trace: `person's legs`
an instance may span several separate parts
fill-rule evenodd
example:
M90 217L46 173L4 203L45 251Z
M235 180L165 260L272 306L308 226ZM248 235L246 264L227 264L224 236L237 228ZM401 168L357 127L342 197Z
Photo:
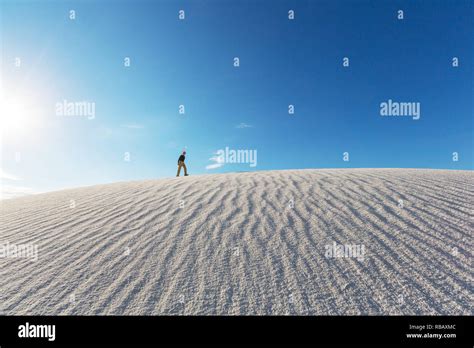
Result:
M187 169L185 164L183 161L182 165L184 168L184 175L187 176L188 174L187 173Z
M180 174L181 169L182 165L182 162L179 162L178 165L178 169L176 177L177 176L181 175Z

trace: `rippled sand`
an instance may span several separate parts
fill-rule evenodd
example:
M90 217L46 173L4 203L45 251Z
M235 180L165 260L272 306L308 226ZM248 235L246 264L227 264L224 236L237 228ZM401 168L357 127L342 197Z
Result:
M38 247L38 258L0 258L0 314L83 314L87 315L106 314L250 315L271 314L323 315L378 314L473 314L473 243L474 173L470 171L395 169L335 169L331 170L299 170L209 175L109 184L17 198L0 202L0 243L21 244L32 243ZM363 257L327 257L326 247L337 244L364 247Z

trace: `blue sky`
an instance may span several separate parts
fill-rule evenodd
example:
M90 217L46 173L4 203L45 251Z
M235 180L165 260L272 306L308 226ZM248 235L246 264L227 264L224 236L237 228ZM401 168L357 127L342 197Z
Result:
M11 122L10 107L2 107L1 174L5 185L36 192L111 182L175 176L178 155L186 146L188 171L193 174L280 169L370 167L473 169L473 5L468 1L203 1L6 1L1 3L1 38L3 101L21 105L22 123ZM214 169L205 169L216 151L225 147L258 151L258 164L254 168L245 163L224 165ZM421 118L380 116L380 103L388 101L420 103ZM64 100L95 102L95 117L60 116L55 113L55 104ZM185 10L185 20L178 20L178 10ZM131 57L131 67L124 67L124 57ZM459 67L452 67L452 57L459 57ZM295 20L288 20L289 9L295 10ZM288 115L289 104L295 105L295 115ZM404 20L397 19L397 10L404 10ZM185 105L185 115L178 114L179 105ZM343 57L349 57L349 67L343 67ZM240 67L234 67L234 57L240 58ZM69 10L74 10L77 18L70 20ZM349 161L343 161L343 152L349 152ZM459 161L452 161L453 152L458 152ZM123 160L126 152L130 153L130 161ZM20 58L21 66L15 66L16 58Z

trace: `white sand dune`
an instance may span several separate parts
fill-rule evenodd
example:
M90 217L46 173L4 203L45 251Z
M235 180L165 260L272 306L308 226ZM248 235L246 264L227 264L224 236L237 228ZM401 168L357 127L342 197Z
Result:
M38 260L11 256L0 258L0 314L29 315L83 314L88 315L221 314L270 315L430 314L473 315L473 243L474 173L469 171L398 169L336 169L332 170L298 170L210 175L112 184L61 191L1 201L0 242L12 245L32 243L38 246ZM326 256L326 246L336 244L365 246L363 258Z

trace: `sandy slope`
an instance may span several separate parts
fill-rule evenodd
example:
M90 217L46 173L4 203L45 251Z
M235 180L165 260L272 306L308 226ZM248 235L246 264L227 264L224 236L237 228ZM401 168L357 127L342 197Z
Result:
M473 314L473 288L472 284L474 181L474 172L392 169L339 169L335 170L301 170L212 175L102 185L1 201L0 243L35 243L38 247L38 259L0 258L0 314L323 314ZM360 261L355 258L327 258L325 246L333 243L365 245L365 258Z

